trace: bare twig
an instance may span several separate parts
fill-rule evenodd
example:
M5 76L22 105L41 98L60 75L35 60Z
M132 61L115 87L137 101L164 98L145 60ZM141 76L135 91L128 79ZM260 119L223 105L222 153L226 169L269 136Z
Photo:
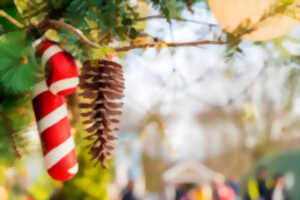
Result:
M81 30L77 29L74 27L62 21L54 20L48 20L45 22L53 26L63 28L72 33L78 36L84 43L93 48L99 48L100 46L100 45L91 41L85 36Z
M10 133L9 134L12 147L15 153L17 159L21 159L22 157L21 153L17 144L15 133L10 130Z
M288 7L288 5L286 5L280 1L278 1L271 5L270 9L265 12L256 23L250 25L252 26L248 27L243 27L243 26L241 23L233 32L233 33L237 32L237 34L234 34L237 39L238 37L238 39L247 34L249 34L257 30L257 27L266 20L279 14L284 14ZM241 32L240 30L241 28Z
M175 20L184 22L188 22L198 24L206 25L210 27L217 27L220 25L216 24L210 23L202 21L188 19L182 18L175 18Z
M152 16L147 16L136 19L139 21L142 21L154 19L167 19L162 15L150 15Z
M48 5L47 4L43 4L45 5L42 5L39 9L34 11L30 13L25 16L23 16L23 19L26 19L31 18L38 15L43 11L45 11L45 9L46 9Z
M207 45L211 44L212 45L216 45L225 44L224 42L218 41L203 40L203 41L188 42L176 43L163 43L168 47L177 47L192 46ZM152 43L148 44L133 45L122 47L116 48L114 49L118 52L124 51L128 51L133 49L146 48L152 48L157 46L157 43Z
M63 28L76 35L81 39L84 43L92 48L98 48L101 46L100 45L91 41L83 34L81 30L79 30L72 26L64 22L56 20L48 20L45 22L53 26ZM173 47L192 46L196 46L210 44L216 45L217 44L225 44L221 41L211 41L206 40L202 41L191 42L175 43L161 43L169 47ZM128 51L133 49L146 48L151 48L155 47L159 45L159 43L155 42L147 44L131 45L117 48L115 48L115 51L119 52L124 51Z
M9 15L3 10L0 10L0 16L4 17L5 18L13 24L19 28L23 28L25 26L19 22L15 19Z
M35 5L34 6L33 2L30 1L32 0L23 0L27 5L28 7L33 8ZM15 1L16 0L14 0L14 1Z
M207 23L207 22L195 20L182 18L183 17L175 17L177 18L172 18L172 20L182 21L185 22L189 22L198 24L207 25L211 27L214 26L218 26L217 24ZM167 19L162 15L151 15L153 16L148 16L139 18L136 20L141 21L147 20L158 19Z
M15 6L19 14L22 14L22 10L18 4L16 0L13 0Z
M10 119L6 116L3 113L2 117L5 122L7 126L7 129L9 137L11 142L12 148L15 154L17 159L21 159L22 155L21 157L21 152L19 150L16 139L16 136L12 128L11 127Z

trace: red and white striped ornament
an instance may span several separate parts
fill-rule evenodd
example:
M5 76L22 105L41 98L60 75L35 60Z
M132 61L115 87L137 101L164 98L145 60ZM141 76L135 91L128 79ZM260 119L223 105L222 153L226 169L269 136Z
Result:
M44 38L40 38L40 39L34 42L33 47L36 48L36 56L41 57L43 66L46 65L47 76L46 78L49 89L53 94L64 95L69 95L75 92L76 88L79 83L78 74L79 76L78 68L76 62L70 54L63 50L54 42Z
M33 105L37 123L40 136L43 147L43 151L45 163L47 169L50 176L55 179L61 181L65 181L70 179L77 173L78 169L78 165L73 138L71 131L69 122L67 114L67 109L65 101L63 96L55 95L49 91L45 81L42 81L36 85L32 92Z

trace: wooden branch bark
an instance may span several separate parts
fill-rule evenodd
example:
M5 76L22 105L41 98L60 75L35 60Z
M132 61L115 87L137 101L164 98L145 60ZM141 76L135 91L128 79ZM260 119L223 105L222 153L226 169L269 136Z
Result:
M0 16L1 16L5 18L17 27L19 28L23 28L25 26L19 22L15 19L9 15L3 10L0 10Z
M47 22L44 23L47 23L53 26L63 28L72 33L78 36L84 43L93 48L99 48L100 46L100 45L91 41L85 36L81 30L77 29L74 27L62 21L54 20L49 20L51 19L45 21Z
M166 46L171 47L177 47L192 46L209 45L216 45L225 44L224 42L218 41L203 40L203 41L186 42L178 43L164 43ZM151 43L147 44L133 45L122 47L116 48L114 49L118 52L127 51L134 49L147 48L152 48L157 46L157 43Z

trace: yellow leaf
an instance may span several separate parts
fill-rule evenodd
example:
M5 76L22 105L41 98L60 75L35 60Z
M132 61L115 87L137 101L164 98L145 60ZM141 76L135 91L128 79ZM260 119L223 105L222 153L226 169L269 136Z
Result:
M45 34L46 37L51 40L58 42L59 40L58 32L57 31L53 29L49 29Z
M146 44L152 42L152 38L140 37L138 37L133 40L133 44L137 45L142 44Z
M167 48L168 46L168 44L162 41L157 42L154 46L154 48L155 48L159 51L163 48Z
M91 53L88 55L90 55L90 59L95 60L103 59L104 58L111 54L112 54L116 53L114 49L114 48L106 46L104 46L99 48L93 49L91 49Z
M231 69L227 69L225 72L225 78L226 80L230 80L232 78L233 72Z
M251 103L247 103L244 108L244 113L242 117L242 120L247 122L254 123L255 119L256 121L257 115L257 109L255 104Z
M143 30L147 27L147 23L146 20L144 21L138 21L134 26L135 29L139 30Z
M89 20L88 18L84 18L85 21L91 29L92 28L99 26L98 25L97 21Z
M161 44L161 48L168 48L168 44L166 42L162 42Z

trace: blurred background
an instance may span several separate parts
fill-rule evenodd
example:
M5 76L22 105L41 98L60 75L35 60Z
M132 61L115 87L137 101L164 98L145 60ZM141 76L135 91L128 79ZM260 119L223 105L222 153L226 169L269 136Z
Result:
M18 161L0 158L0 199L33 199L42 200L46 199L119 200L133 200L137 199L150 200L210 200L221 194L220 200L246 199L258 192L261 176L266 183L271 176L270 184L277 185L282 179L291 199L300 199L300 131L300 92L299 88L300 62L300 25L294 31L285 36L266 42L251 42L246 40L241 42L238 50L219 45L209 45L194 47L141 49L133 50L118 58L113 58L123 65L126 83L123 114L118 134L119 138L113 158L109 163L109 169L93 167L85 150L79 148L87 144L77 145L79 161L81 170L72 181L63 184L52 181L44 170L38 135L35 124L24 132L30 139L31 145L27 155ZM184 11L181 16L188 22L173 21L169 23L163 19L156 18L147 21L145 32L169 42L180 42L200 40L216 40L223 31L204 1L193 5L194 12ZM78 126L73 129L78 144L84 127ZM152 15L158 15L156 10L146 6L145 11Z

